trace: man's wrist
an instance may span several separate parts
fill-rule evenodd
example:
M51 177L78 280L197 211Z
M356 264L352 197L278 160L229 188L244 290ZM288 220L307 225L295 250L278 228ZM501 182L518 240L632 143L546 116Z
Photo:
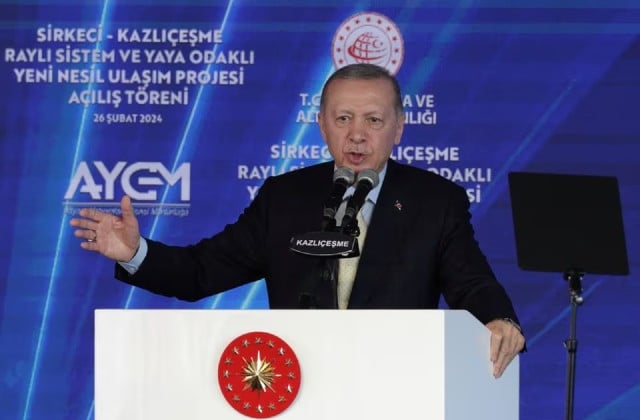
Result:
M500 318L500 320L504 321L512 325L522 334L522 329L520 325L517 322L510 318L506 317L507 318Z
M131 263L136 256L139 252L140 251L141 237L138 239L138 243L135 249L135 250L129 259L125 261L118 261L121 263Z
M139 244L138 248L135 253L131 260L127 262L118 262L129 274L133 275L138 269L147 255L148 247L146 240L142 237L140 237Z

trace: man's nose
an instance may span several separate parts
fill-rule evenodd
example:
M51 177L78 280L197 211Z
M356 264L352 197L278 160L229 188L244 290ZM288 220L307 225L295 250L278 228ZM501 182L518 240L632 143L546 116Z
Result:
M356 143L359 143L366 140L366 126L365 121L353 120L350 130L349 135L349 140Z

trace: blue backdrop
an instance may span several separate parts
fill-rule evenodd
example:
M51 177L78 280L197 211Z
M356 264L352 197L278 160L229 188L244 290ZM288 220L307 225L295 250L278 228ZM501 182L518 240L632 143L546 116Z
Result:
M640 410L639 314L640 126L635 99L640 96L640 5L634 1L521 0L433 1L356 1L217 1L186 0L177 5L159 1L60 1L0 2L1 87L0 164L1 219L0 238L0 417L10 419L93 419L93 311L98 308L267 308L264 286L260 282L191 304L152 295L113 280L113 263L80 249L67 222L84 205L115 212L122 193L133 195L143 235L172 244L187 244L218 231L246 206L265 177L328 159L315 122L317 95L326 77L345 60L379 61L396 73L403 89L408 124L401 145L393 151L396 159L441 173L468 188L478 238L495 271L512 296L528 339L529 352L521 358L521 419L560 419L564 411L566 352L562 344L569 334L569 289L559 274L524 272L517 267L507 176L513 170L616 176L619 180L631 276L586 276L585 303L579 310L576 397L576 419L636 419Z

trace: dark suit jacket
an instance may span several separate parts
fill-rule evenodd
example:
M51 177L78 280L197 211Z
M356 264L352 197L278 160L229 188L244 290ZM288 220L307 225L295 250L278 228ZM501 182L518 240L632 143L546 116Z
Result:
M468 310L483 323L499 318L516 318L511 302L502 286L496 280L474 237L468 210L469 204L465 191L453 183L433 173L389 160L385 178L369 226L348 308L402 309L436 309L441 293L451 308ZM123 281L159 294L186 300L196 300L265 277L271 308L298 308L301 291L317 276L318 258L296 254L288 249L292 235L320 229L324 201L331 191L334 162L328 162L267 179L256 197L235 223L228 225L223 231L192 246L175 247L148 240L149 252L137 273L132 276L116 265L116 277Z

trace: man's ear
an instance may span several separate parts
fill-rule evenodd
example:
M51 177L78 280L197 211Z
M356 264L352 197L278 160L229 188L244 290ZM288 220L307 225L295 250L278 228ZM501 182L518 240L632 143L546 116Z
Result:
M399 119L398 124L397 122L398 127L396 129L396 137L394 140L394 144L396 145L400 144L403 132L404 126L404 115L402 115Z
M322 112L318 112L318 124L321 134L322 137L325 143L327 142L326 129L324 118L324 114Z

